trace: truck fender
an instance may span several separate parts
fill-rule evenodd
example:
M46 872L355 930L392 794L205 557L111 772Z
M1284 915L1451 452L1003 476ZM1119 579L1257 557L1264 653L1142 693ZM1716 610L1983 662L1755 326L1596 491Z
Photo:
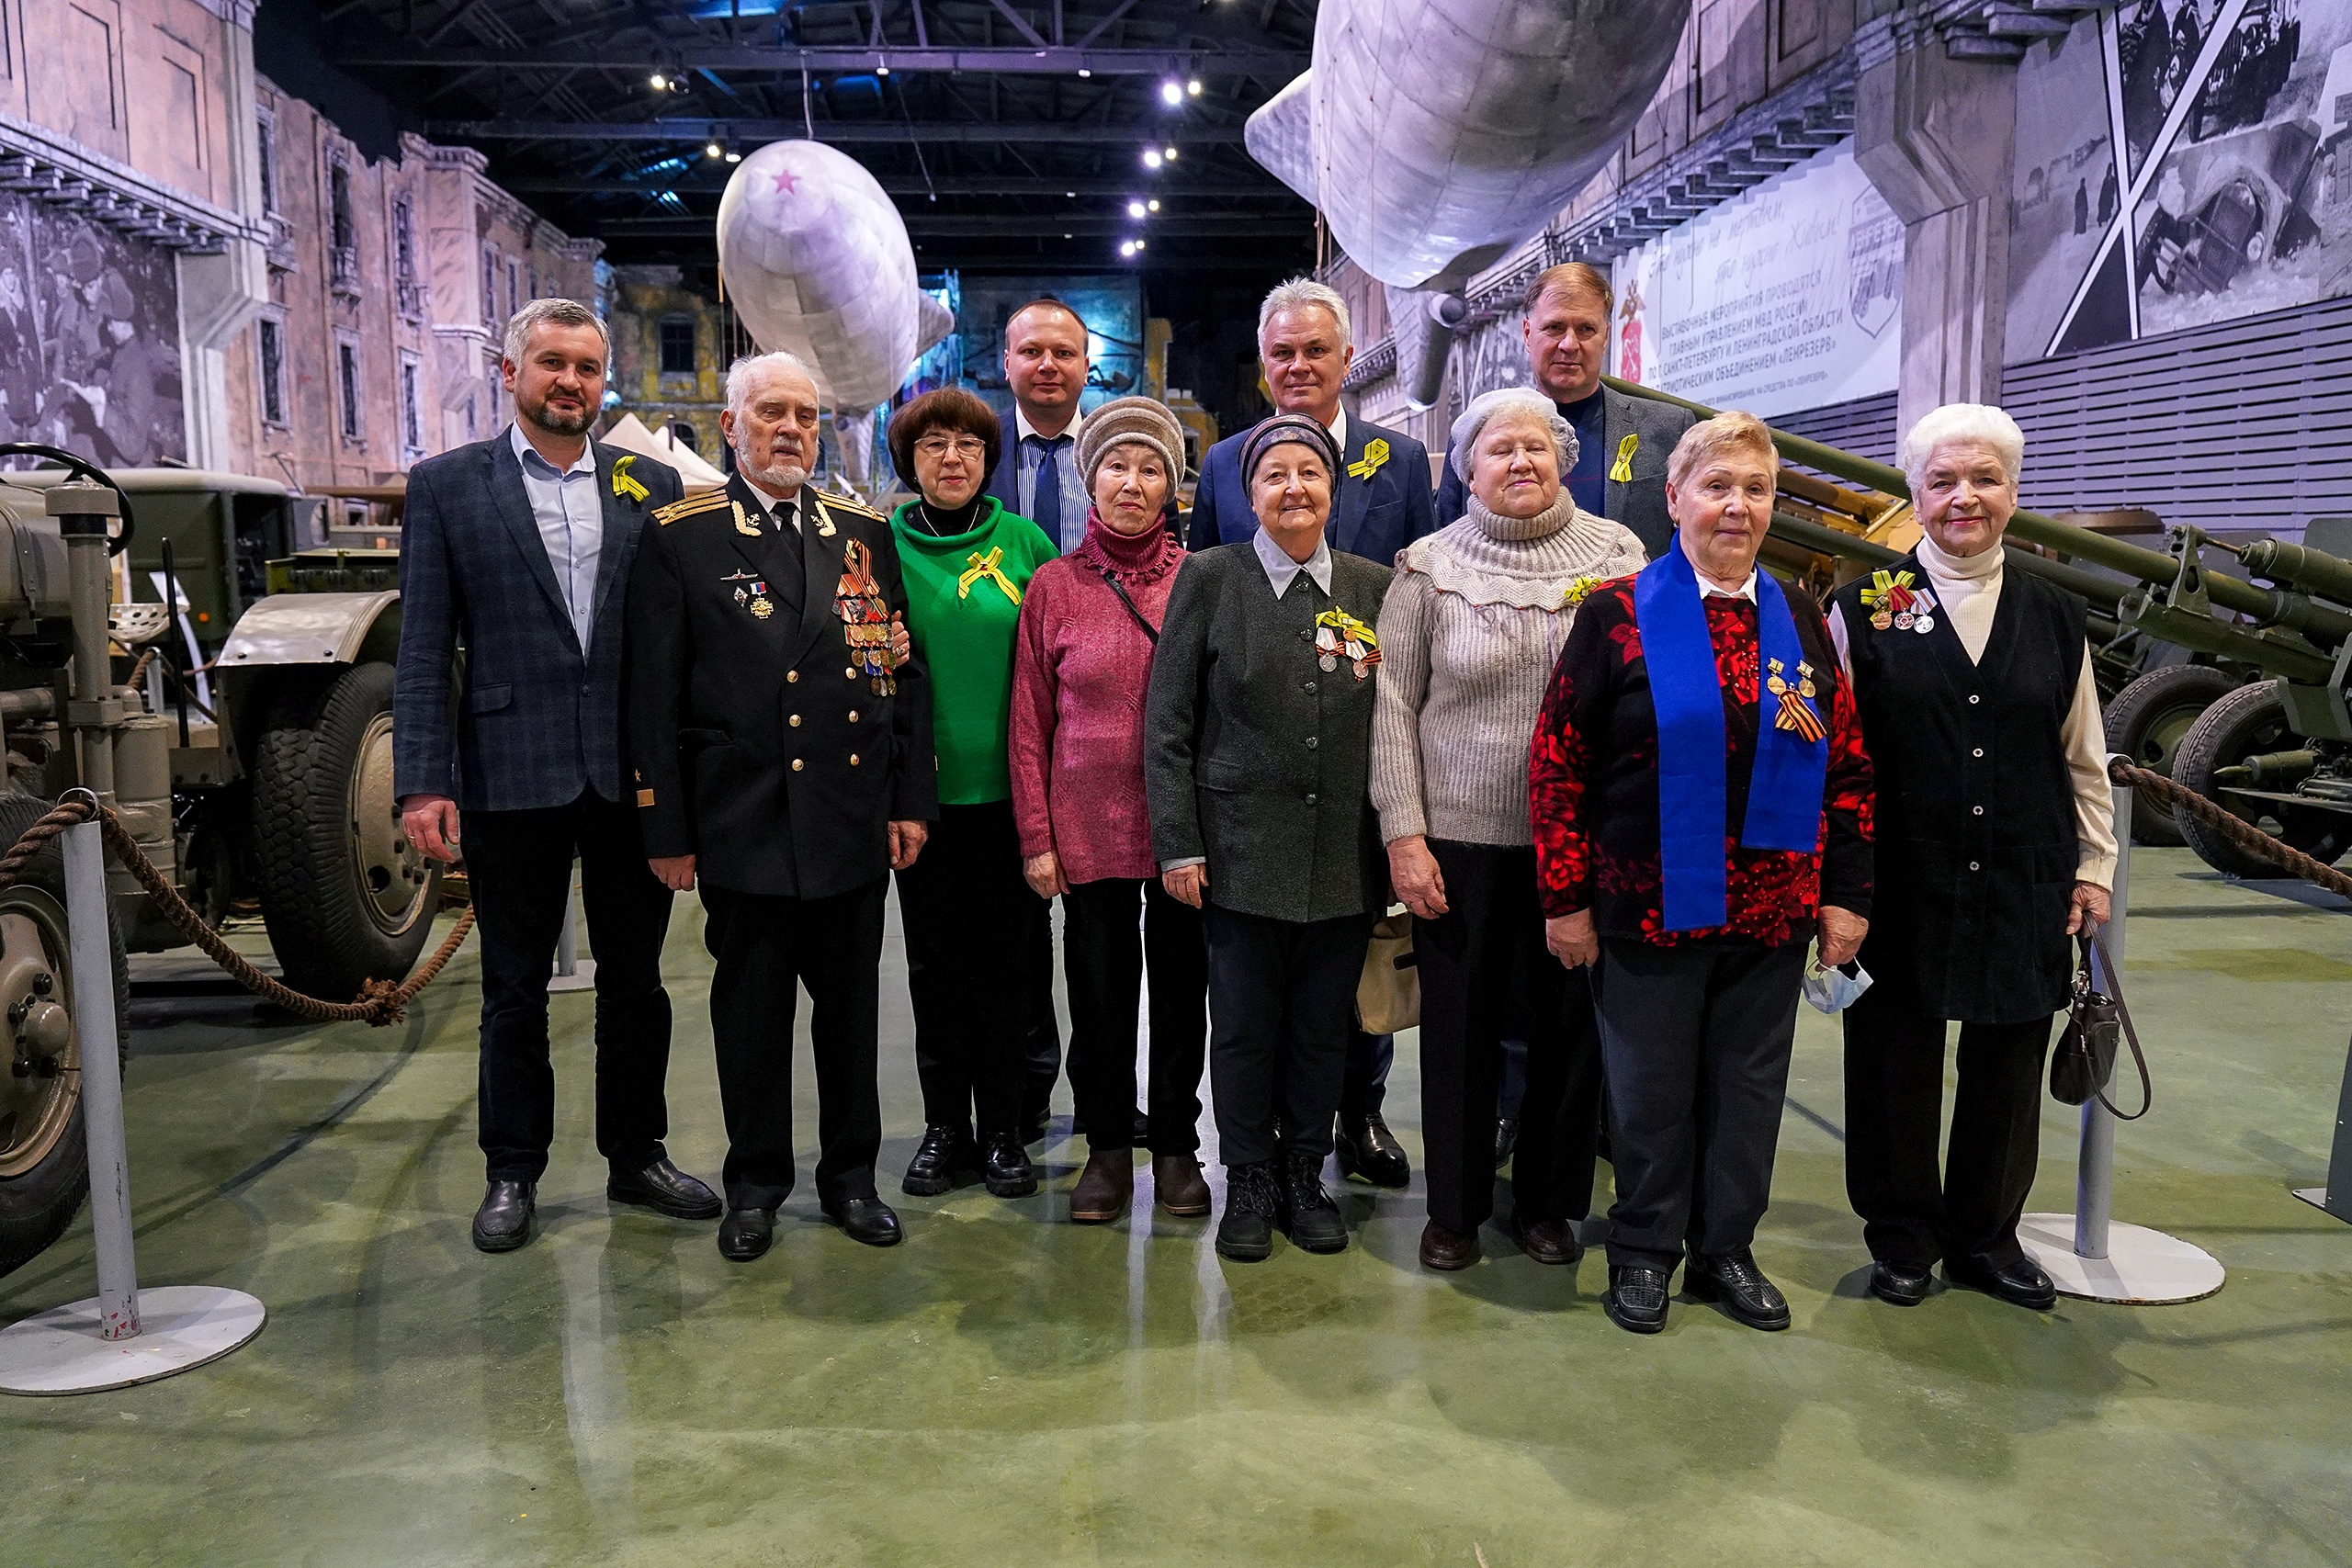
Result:
M312 592L275 594L254 603L241 616L213 666L218 674L280 666L349 664L370 659L390 660L396 652L401 621L397 589L369 592Z

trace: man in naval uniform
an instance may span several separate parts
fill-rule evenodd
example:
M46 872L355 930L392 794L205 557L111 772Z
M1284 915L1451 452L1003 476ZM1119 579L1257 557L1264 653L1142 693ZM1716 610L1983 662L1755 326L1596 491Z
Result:
M1352 358L1349 313L1343 297L1324 284L1296 277L1273 288L1261 305L1259 336L1263 380L1279 413L1307 415L1329 430L1343 455L1344 471L1336 477L1327 536L1330 547L1390 567L1399 550L1437 528L1426 448L1411 436L1348 416L1340 402L1340 388ZM1384 1188L1404 1188L1409 1181L1409 1162L1382 1118L1385 1081L1393 1058L1393 1037L1353 1031L1349 1043L1335 1145L1342 1172ZM1239 465L1247 429L1216 444L1204 457L1186 541L1194 551L1223 544L1247 544L1259 527Z
M823 1213L857 1241L886 1247L901 1238L899 1218L878 1197L873 1174L881 1137L877 1081L878 980L887 872L913 863L937 807L928 680L890 641L906 600L890 528L879 513L806 483L818 450L818 392L808 369L787 353L740 359L729 370L721 424L739 468L726 489L656 510L630 581L628 717L637 803L652 871L673 891L700 887L714 968L709 1003L729 1151L718 1250L732 1261L756 1259L771 1246L775 1211L795 1185L790 1088L797 983L808 987L819 1104L818 1194Z

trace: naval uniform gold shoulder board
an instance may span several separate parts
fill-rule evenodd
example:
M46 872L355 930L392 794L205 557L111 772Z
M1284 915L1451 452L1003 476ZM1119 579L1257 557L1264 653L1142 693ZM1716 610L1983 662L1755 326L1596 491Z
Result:
M692 496L658 507L650 514L658 525L665 526L683 518L708 511L722 509L730 505L729 500L724 490L714 490L699 495Z
M877 521L888 521L882 513L857 498L831 491L820 492L820 499L825 506Z

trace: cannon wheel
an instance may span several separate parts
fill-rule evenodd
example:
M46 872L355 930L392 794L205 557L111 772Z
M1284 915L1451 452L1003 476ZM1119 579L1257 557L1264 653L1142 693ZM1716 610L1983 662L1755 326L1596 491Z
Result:
M394 672L390 663L371 661L336 670L327 681L284 688L268 708L254 757L253 837L265 923L286 984L328 1001L353 1000L368 979L400 980L410 972L428 937L438 904L440 870L410 845L401 829L393 784L391 712Z
M0 892L0 1040L7 1061L0 1075L0 1275L6 1275L38 1255L66 1231L88 1191L87 1156L78 1063L82 1043L71 1027L75 990L65 916L62 849L53 841L32 859L15 883ZM12 791L0 796L0 852L47 810L46 802ZM127 1059L128 966L123 943L109 914L118 1036L112 1046ZM62 1004L66 1017L40 1017L43 1003Z
M2296 744L2274 682L2261 682L2236 689L2211 705L2187 731L2174 756L2173 780L2217 802L2243 820L2330 865L2352 845L2352 816L2319 807L2298 808L2216 792L2214 773L2253 756L2288 749ZM2271 862L2244 852L2191 817L2177 818L2185 841L2211 867L2226 874L2255 879L2290 874Z
M2129 757L2137 766L2171 778L2178 745L2199 716L2216 701L2237 688L2239 682L2223 671L2210 665L2180 664L2159 668L2136 677L2119 693L2106 709L2105 730L2109 750ZM2170 807L2148 794L2135 792L2132 820L2135 843L2175 848L2186 842Z

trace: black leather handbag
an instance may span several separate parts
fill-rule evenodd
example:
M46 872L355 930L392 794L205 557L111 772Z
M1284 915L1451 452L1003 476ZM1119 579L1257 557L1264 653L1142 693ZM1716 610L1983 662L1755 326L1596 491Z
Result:
M2095 1096L2120 1120L2132 1121L2145 1115L2153 1103L2152 1083L2144 1057L2121 992L2120 978L2094 929L2082 938L2078 967L2074 979L2068 1022L2051 1057L2050 1091L2062 1103L2079 1107ZM2140 1111L2126 1116L2106 1095L2120 1045L2128 1042L2143 1083L2143 1105ZM2095 953L2116 992L2111 997L2098 990L2091 961Z

